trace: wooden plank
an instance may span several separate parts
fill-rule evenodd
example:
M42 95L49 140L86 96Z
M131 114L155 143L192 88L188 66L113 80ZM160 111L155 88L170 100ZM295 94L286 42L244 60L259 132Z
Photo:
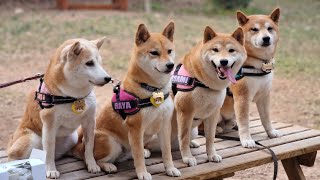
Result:
M182 176L178 178L171 178L174 179L182 179L195 176L199 176L203 175L213 177L219 176L233 172L253 167L272 162L270 154L265 152L264 150L259 150L261 151L257 151L228 158L224 159L222 163L206 163L193 167L188 167L180 169ZM289 144L285 144L271 148L276 153L279 160L285 159L301 155L307 153L316 151L320 149L320 136L302 140L294 142ZM156 179L168 179L167 175L163 174L154 175L153 178ZM201 155L202 157L196 158L206 159L205 155Z
M312 167L314 164L316 159L317 153L317 151L316 151L314 152L313 152L299 156L298 155L297 159L300 165L303 165L308 167Z
M292 158L285 159L281 161L285 170L286 173L289 179L290 180L304 180L306 179L300 166L296 157L292 157Z
M0 153L0 158L8 157L7 156L7 154L5 150L1 150Z
M222 158L234 157L232 156L241 155L250 152L258 151L258 149L251 149L243 148L240 146L240 142L232 141L222 141L224 142L217 143L216 146L218 153L224 157ZM295 140L299 140L302 138L303 139L307 137L312 137L316 135L320 135L320 131L315 132L311 130L307 131L304 131L298 135L296 134L291 134L287 135L291 137L288 137L286 139L278 138L278 142L274 143L274 144L275 145L282 144L291 140L291 142ZM192 150L197 159L199 164L207 162L207 159L205 149L205 145L200 147ZM134 169L133 169L126 171L117 173L111 177L110 175L103 176L98 178L94 178L94 179L113 178L124 176L128 178L135 178L135 174ZM163 173L164 171L163 164L161 163L157 163L159 164L154 164L147 167L148 171L152 174ZM177 168L184 168L188 166L184 164L181 159L180 152L177 151L172 153L173 155L173 159L175 159L174 163ZM273 145L271 142L275 142L276 139L268 139L260 142L264 144L266 143L270 146L272 146ZM295 126L293 127L289 127L287 131L292 133L292 129L300 130L304 130L305 128ZM232 144L230 148L224 148L226 147L226 143L231 143L228 145ZM158 161L162 161L160 157L157 158ZM265 134L265 137L261 136L260 138L264 138L263 139L267 138ZM237 147L232 147L235 143ZM270 141L269 144L266 142ZM148 158L145 162L147 163Z
M78 162L76 161L81 161L81 160L71 157L65 157L61 159L56 161L56 165L59 166L57 165L61 165L69 163Z

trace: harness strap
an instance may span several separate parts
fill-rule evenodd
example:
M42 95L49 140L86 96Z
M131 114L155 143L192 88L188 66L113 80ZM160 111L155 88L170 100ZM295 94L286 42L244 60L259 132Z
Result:
M42 93L41 90L43 83L43 78L40 79L40 84L38 89L39 90L35 92L35 99L38 103L41 109L47 108L51 108L55 105L63 104L72 103L78 100L80 100L72 97L69 97L57 96L46 93Z

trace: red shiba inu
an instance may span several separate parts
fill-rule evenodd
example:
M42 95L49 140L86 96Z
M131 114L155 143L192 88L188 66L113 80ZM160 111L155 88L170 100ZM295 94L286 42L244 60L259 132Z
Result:
M245 36L245 46L248 56L242 69L243 78L239 80L237 84L231 85L231 91L233 92L235 112L242 146L251 148L255 147L255 143L250 134L249 129L249 103L252 101L256 103L262 123L267 133L270 138L280 137L281 133L277 130L273 128L270 119L269 104L270 106L270 93L273 76L274 57L279 37L279 31L278 26L280 14L280 9L276 8L270 15L255 15L247 16L238 10L237 15L238 24L243 28Z
M110 76L103 69L101 65L101 57L98 50L104 42L104 38L93 41L89 41L84 39L74 39L64 42L56 51L50 63L37 91L33 91L29 94L25 112L19 126L13 135L8 145L8 154L9 160L16 159L23 159L28 158L31 152L32 148L42 149L46 151L46 169L48 178L57 178L61 175L56 169L55 160L65 154L77 143L78 135L76 130L81 125L84 131L85 159L89 172L96 173L100 171L100 167L97 165L93 155L94 135L96 104L96 99L93 90L94 86L102 86L111 80Z
M200 146L190 141L193 132L203 121L206 139L206 148L209 161L219 162L223 159L216 152L214 145L214 141L217 122L220 116L220 109L224 101L226 93L226 89L231 82L236 83L235 74L238 72L246 58L246 52L244 46L244 37L242 29L239 27L232 35L216 33L209 27L205 28L203 41L198 43L183 59L181 63L176 69L172 80L173 84L173 93L176 93L174 100L178 129L178 139L183 162L191 166L197 165L197 160L191 155L190 146L195 147ZM181 77L188 77L186 79Z
M179 170L175 168L172 160L170 139L171 129L171 120L174 108L173 101L168 95L171 89L170 72L174 69L175 49L173 42L174 25L171 21L167 26L162 33L149 33L144 24L139 25L136 35L135 44L130 62L128 71L121 85L116 86L114 95L111 102L104 107L98 117L95 133L95 140L94 155L99 166L104 170L108 172L114 172L118 169L112 163L123 159L122 155L131 151L137 175L139 179L152 179L151 174L147 172L144 159L145 155L144 146L151 139L153 135L157 134L160 139L163 161L166 172L169 176L180 176ZM82 158L83 145L80 138L79 143L74 149L75 156Z

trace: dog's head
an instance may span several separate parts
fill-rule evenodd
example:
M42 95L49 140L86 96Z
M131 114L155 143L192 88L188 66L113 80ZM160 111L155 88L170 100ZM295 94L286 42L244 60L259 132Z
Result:
M273 55L275 51L277 43L279 39L279 33L278 26L280 14L280 9L276 8L270 15L255 15L247 16L243 13L239 11L237 13L237 18L239 25L243 28L245 36L246 47L248 54L252 54L257 56L261 54L263 56ZM263 53L267 53L267 55L263 55Z
M60 58L59 56L60 62L63 66L63 74L68 84L73 87L78 88L94 86L102 86L107 83L111 80L111 78L102 67L102 61L101 57L99 53L99 49L102 45L105 38L95 40L91 41L84 39L73 39L68 41L64 43L63 47L61 49Z
M175 47L173 43L174 27L174 23L170 22L164 29L162 33L149 33L145 25L144 24L140 24L136 33L135 44L132 61L138 65L141 70L153 79L159 81L163 81L164 83L170 79L170 73L174 67L175 51Z
M224 81L226 79L230 80L232 83L236 83L235 76L244 62L246 58L246 52L244 46L244 38L243 31L241 27L237 28L232 34L218 34L213 31L208 25L204 32L204 38L202 43L201 54L201 59L203 66L204 70L207 71L207 74L212 74L220 80Z

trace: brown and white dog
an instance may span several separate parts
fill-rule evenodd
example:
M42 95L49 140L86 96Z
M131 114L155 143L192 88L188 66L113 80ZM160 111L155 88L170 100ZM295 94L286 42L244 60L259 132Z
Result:
M246 58L246 52L244 46L244 38L242 29L240 27L231 34L233 35L216 33L209 27L205 28L203 41L198 43L183 59L181 62L191 77L195 78L207 87L197 87L191 91L186 92L178 91L174 99L177 119L179 144L183 162L191 166L197 165L197 160L191 155L190 146L193 147L198 146L190 143L191 132L204 121L204 126L206 138L206 149L209 162L210 161L219 162L223 159L216 152L214 145L215 132L217 123L220 115L220 109L224 101L226 93L226 88L230 85L230 81L235 82L234 76L239 70Z
M273 76L273 70L274 57L279 37L279 31L278 26L280 13L280 9L276 8L270 15L255 15L247 16L238 10L237 15L238 24L243 28L245 36L245 46L248 56L243 67L250 66L251 68L248 73L260 73L265 74L260 76L245 76L235 84L231 85L231 89L234 97L235 105L235 112L242 146L251 148L255 147L255 143L250 134L249 129L249 103L253 101L257 106L262 123L269 137L272 138L280 137L281 133L277 130L273 128L270 119L270 114L269 110L270 102L270 93Z
M158 107L154 106L150 106L142 108L134 114L127 115L124 119L114 110L111 102L104 106L97 119L95 134L95 140L94 155L97 162L100 167L107 172L114 172L118 169L111 163L123 160L123 155L131 151L137 175L139 179L152 179L151 174L147 172L145 164L145 155L144 146L156 133L160 139L163 161L166 172L169 176L180 176L179 170L175 168L172 160L170 139L171 131L171 120L174 109L174 104L170 97L165 99ZM140 99L149 99L153 96L153 92L141 86L144 84L155 87L166 95L171 89L170 73L174 67L175 51L175 47L173 43L174 25L171 21L166 27L162 33L149 33L145 25L140 24L136 33L135 44L130 62L128 71L120 87L123 94L131 97L133 94ZM79 143L74 149L75 156L82 158L83 145L80 138ZM119 108L122 106L118 104L115 108ZM130 104L123 103L129 107ZM119 98L122 98L120 93Z
M110 81L110 77L101 66L101 57L98 50L103 43L105 38L93 41L89 41L84 39L74 39L64 42L56 51L46 71L43 82L41 86L41 92L63 98L72 98L77 99L81 102L79 106L75 106L74 103L57 104L52 107L47 103L41 104L52 108L46 108L42 109L35 98L35 90L32 91L28 97L26 109L23 117L18 127L8 145L8 154L9 160L29 158L32 148L42 149L46 151L46 169L48 178L57 178L61 175L56 169L55 160L65 154L77 143L78 135L76 130L80 125L84 129L85 139L85 160L89 172L96 173L100 171L100 167L97 165L93 155L94 134L96 107L96 99L93 90L94 86L102 86Z

